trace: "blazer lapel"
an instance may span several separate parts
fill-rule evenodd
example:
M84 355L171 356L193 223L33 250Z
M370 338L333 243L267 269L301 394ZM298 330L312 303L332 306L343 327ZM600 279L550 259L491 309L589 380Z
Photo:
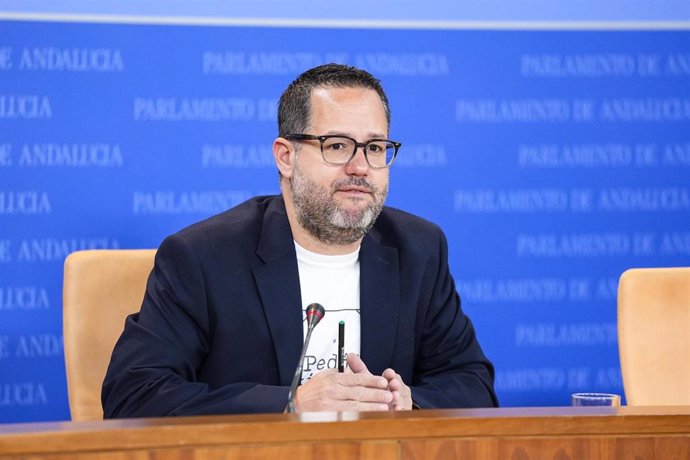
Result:
M370 371L374 374L380 374L391 365L398 324L398 316L400 285L400 279L397 249L380 245L380 236L374 228L363 240L360 252L360 304L361 326L361 356Z
M275 349L281 385L290 385L298 362L303 341L303 330L298 268L292 235L285 211L283 199L279 197L274 200L266 211L262 231L256 254L264 261L264 265L253 270L262 304Z

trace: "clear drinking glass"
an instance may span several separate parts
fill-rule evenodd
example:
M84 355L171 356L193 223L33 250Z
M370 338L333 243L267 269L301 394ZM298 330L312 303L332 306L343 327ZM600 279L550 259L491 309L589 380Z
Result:
M620 406L620 396L616 394L604 393L574 393L571 397L572 406L603 406L616 407Z

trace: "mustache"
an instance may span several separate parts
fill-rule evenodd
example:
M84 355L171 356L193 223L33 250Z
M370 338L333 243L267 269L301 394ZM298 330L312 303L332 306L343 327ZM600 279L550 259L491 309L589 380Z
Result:
M365 188L368 192L373 193L379 192L376 186L369 183L365 178L361 177L349 177L344 179L337 181L333 183L331 188L332 192L334 192L343 187L352 186L356 187Z

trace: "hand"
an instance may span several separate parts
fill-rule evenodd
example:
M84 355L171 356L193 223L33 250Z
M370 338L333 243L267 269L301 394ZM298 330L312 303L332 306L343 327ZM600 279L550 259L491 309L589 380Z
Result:
M389 410L412 410L412 405L411 390L403 381L400 375L390 368L385 370L382 376L388 381L388 389L392 394L393 398L389 404ZM348 366L354 373L372 375L369 371L365 364L357 354L348 354L347 360Z
M393 396L392 400L389 404L390 410L412 410L412 405L411 390L403 381L400 375L395 372L394 370L389 368L384 371L383 376L388 382L388 388L391 392Z
M340 373L333 369L326 370L315 374L312 378L297 389L295 407L297 412L316 411L384 411L389 410L389 404L393 399L393 394L388 390L389 382L385 378L373 375L368 372L357 372L351 367L347 372ZM352 366L349 355L347 365ZM354 363L356 368L358 363Z

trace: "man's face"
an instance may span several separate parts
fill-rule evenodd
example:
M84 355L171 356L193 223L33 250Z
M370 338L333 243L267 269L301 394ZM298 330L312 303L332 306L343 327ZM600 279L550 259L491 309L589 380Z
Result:
M353 243L361 238L369 230L380 213L387 195L389 174L388 168L374 169L369 167L360 148L355 156L347 165L332 165L325 162L321 156L319 140L300 142L300 149L290 181L290 189L297 217L301 226L323 243L344 245ZM375 138L387 139L387 122L381 99L375 91L362 88L316 88L311 95L312 110L311 125L305 133L317 135L341 135L350 137L362 143Z

